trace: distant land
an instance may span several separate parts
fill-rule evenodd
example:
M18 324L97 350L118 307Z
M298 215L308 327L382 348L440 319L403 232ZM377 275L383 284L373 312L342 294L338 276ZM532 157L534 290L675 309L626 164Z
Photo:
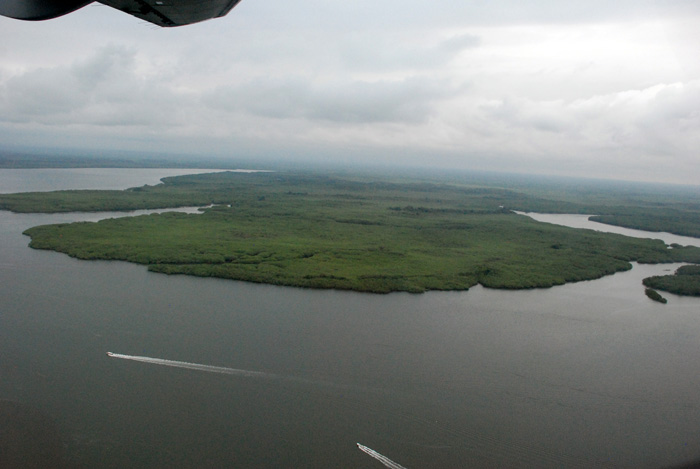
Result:
M585 213L619 217L638 223L652 223L660 230L689 235L700 232L700 200L683 189L625 184L617 187L607 182L541 180L493 175L421 175L410 173L382 177L365 172L329 171L278 172L245 174L229 172L165 178L163 184L118 191L69 191L0 195L0 209L22 212L100 211L211 205L200 214L171 213L36 227L27 230L33 248L59 251L81 259L123 260L143 264L154 272L208 276L297 287L330 288L382 293L396 291L465 290L478 283L486 287L515 289L545 287L595 278L631 268L630 262L655 263L680 262L700 263L700 248L676 246L669 248L660 240L641 239L540 223L511 210L557 213Z
M195 159L191 157L155 154L145 155L129 152L111 153L104 155L97 152L90 154L73 154L69 153L58 156L52 153L34 152L27 150L6 150L0 149L0 169L27 169L50 168L185 168L208 169L226 169L249 168L255 166L255 162L216 158L201 158Z

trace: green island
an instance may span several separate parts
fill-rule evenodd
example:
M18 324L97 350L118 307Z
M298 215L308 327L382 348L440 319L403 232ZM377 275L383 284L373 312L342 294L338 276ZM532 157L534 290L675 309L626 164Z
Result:
M243 173L221 172L165 178L162 184L117 191L65 191L0 195L0 209L24 212L107 211L196 206L208 206L198 214L172 212L85 222L39 226L26 230L32 248L54 250L81 259L122 260L146 265L150 271L231 279L288 286L341 289L381 293L396 291L465 290L479 283L485 287L515 289L545 287L595 278L632 268L630 262L653 263L687 262L700 264L700 248L665 245L661 240L641 239L541 223L511 210L592 213L625 212L663 217L666 207L653 206L642 198L631 202L618 194L564 190L553 186L532 188L529 183L502 185L499 181L437 180L396 177L388 181L368 175L279 172Z
M667 299L665 298L661 295L655 290L651 288L645 288L645 293L647 297L654 301L656 301L660 303L665 304L667 303Z
M646 287L657 289L681 295L692 296L700 296L700 265L688 265L679 267L673 275L655 276L646 278L642 281Z

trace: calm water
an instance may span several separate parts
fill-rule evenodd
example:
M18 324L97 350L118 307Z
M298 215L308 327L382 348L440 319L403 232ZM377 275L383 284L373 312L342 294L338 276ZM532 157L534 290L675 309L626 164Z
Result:
M30 250L21 231L33 225L71 220L93 220L115 214L26 215L0 211L0 399L13 399L45 411L58 423L73 467L382 467L356 447L358 441L409 468L440 467L657 467L700 457L700 300L667 295L670 304L660 305L644 297L641 278L676 266L643 266L599 280L540 290L500 291L476 287L467 292L375 295L333 291L317 291L148 273L144 267L121 262L79 261L58 253ZM245 376L184 369L109 358L106 351L262 372L265 376ZM137 181L140 186L141 170L130 170Z
M154 185L160 183L160 178L179 175L212 172L212 170L182 169L137 169L89 168L69 168L64 169L0 169L0 193L7 193L60 190L65 189L98 189L107 190L141 186L145 184Z
M649 232L610 225L600 223L588 220L591 215L571 214L550 214L517 212L528 216L538 221L567 226L577 228L581 228L620 234L631 237L660 239L669 245L675 243L682 245L690 245L700 247L700 239L663 232Z

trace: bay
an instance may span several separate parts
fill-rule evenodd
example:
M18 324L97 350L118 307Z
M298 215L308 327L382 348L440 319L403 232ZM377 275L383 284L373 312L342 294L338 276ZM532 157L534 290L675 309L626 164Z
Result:
M406 467L660 467L700 458L697 424L700 420L699 299L670 295L667 306L646 299L640 279L675 269L675 265L636 265L632 270L597 280L538 290L504 291L475 287L468 291L378 295L269 286L222 280L152 274L142 266L121 262L79 261L57 253L29 249L22 230L39 224L122 216L118 213L20 214L0 212L0 398L21 402L49 414L60 429L70 467L377 467L378 462L356 448L360 442ZM264 375L230 374L109 358L106 352L253 371ZM142 170L131 170L135 182L124 181L124 187L142 184Z
M64 168L60 169L0 169L0 193L8 193L40 191L97 189L102 190L116 190L145 185L154 185L159 183L161 178L180 175L213 172L213 170L185 169L140 169L136 170L124 168Z

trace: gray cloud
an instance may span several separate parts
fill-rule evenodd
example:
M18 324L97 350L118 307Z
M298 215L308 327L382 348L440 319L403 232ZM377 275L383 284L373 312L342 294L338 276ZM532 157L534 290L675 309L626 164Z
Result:
M341 57L346 65L356 70L386 71L399 70L410 70L415 71L434 70L447 64L461 52L467 49L478 47L481 39L477 36L469 33L457 34L445 39L441 39L433 43L426 43L426 37L414 34L404 34L393 35L360 34L352 34L342 41L339 47Z
M327 84L315 84L301 78L280 81L260 79L237 86L221 87L203 97L208 106L221 111L242 112L275 119L296 118L353 123L394 122L417 122L424 121L430 113L431 103L435 100L443 98L451 92L445 84L417 78L395 81L352 81Z
M65 144L230 154L231 149L251 155L297 154L393 161L424 160L427 154L436 165L553 172L611 176L603 167L617 167L617 173L654 180L662 167L667 179L700 181L700 166L695 160L699 142L700 68L697 64L700 2L683 0L532 2L467 0L463 2L309 0L293 3L276 0L244 0L228 17L188 27L160 31L107 7L88 8L57 20L32 25L0 17L0 132L7 143L51 141Z
M48 125L123 126L150 126L155 127L176 124L178 115L176 102L184 103L188 96L180 96L167 86L161 86L157 77L144 78L137 73L136 51L122 47L107 47L97 51L94 56L71 65L35 69L13 76L0 85L0 120L17 123L35 122Z
M320 0L291 3L278 0L271 0L244 8L261 13L262 25L271 25L271 30L290 29L304 30L321 27L345 34L351 31L406 30L419 28L537 24L576 24L612 21L626 21L635 22L645 18L686 17L700 13L700 7L695 0L619 0L615 2L600 0L572 0L564 2L549 0L536 0L525 2L514 0L501 0L486 2L482 0L467 0L459 1L437 0L430 2L416 0L390 1L358 0L351 2L340 0Z
M470 123L479 122L481 135L508 136L501 142L500 149L513 154L531 153L549 159L577 156L605 168L614 158L634 166L640 158L658 163L672 157L676 160L695 161L695 150L700 142L700 112L700 80L688 83L662 84L643 89L626 91L568 101L537 101L526 99L515 99L475 103L475 112L466 119ZM466 126L463 140L473 139L476 131ZM482 139L487 145L481 151L496 147L496 143L488 139Z

